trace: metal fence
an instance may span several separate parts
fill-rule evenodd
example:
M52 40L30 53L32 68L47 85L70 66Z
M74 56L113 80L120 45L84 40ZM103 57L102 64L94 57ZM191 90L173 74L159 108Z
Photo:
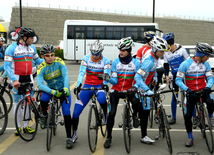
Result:
M33 7L46 8L63 9L74 10L87 11L100 12L107 13L111 13L127 15L143 16L152 17L152 14L149 14L145 12L138 12L123 10L117 10L101 8L81 7L83 6L60 5L43 3L23 2L22 5L24 7ZM199 20L214 21L214 18L203 17L189 16L180 15L164 14L155 14L155 17L163 18L186 19ZM19 6L19 2L18 4L16 1L15 6Z

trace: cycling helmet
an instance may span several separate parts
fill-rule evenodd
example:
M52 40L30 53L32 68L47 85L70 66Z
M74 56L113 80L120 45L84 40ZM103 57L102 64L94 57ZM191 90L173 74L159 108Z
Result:
M5 38L4 37L0 37L0 41L3 42L5 42Z
M24 27L21 27L18 33L19 37L22 38L25 36L28 38L29 37L34 37L36 35L33 29Z
M163 37L167 42L169 45L173 45L174 44L174 40L175 36L173 32L169 33L167 33L163 35Z
M144 38L146 39L150 39L150 40L155 36L155 32L151 31L147 31L149 32L144 32Z
M128 38L122 38L117 44L118 49L121 50L128 50L132 48L133 40L132 41L131 37L126 37Z
M151 41L151 45L153 52L162 51L169 51L168 45L165 39L162 38L158 36L154 36L154 37Z
M40 48L40 52L42 56L43 55L47 53L51 53L56 51L55 50L53 46L54 45L46 44L44 45Z
M167 33L163 35L163 37L166 41L170 39L174 39L175 37L173 32L169 33Z
M210 45L206 43L202 43L198 42L196 45L195 49L197 53L204 54L202 55L206 54L210 54L208 55L213 54L213 50L211 46Z
M102 42L98 40L97 40L93 42L90 47L90 50L92 54L101 54L104 49L104 46Z

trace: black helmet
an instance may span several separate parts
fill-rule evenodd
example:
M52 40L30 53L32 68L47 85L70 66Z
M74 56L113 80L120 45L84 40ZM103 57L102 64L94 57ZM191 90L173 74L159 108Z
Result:
M25 36L28 37L34 37L36 35L33 29L24 27L21 27L18 33L19 37L22 38Z
M199 42L197 43L195 48L196 52L206 54L213 54L213 50L211 46L210 45L206 43L201 43Z
M54 45L46 44L44 45L40 48L40 52L42 56L43 55L47 53L51 53L56 51L55 50L53 46Z

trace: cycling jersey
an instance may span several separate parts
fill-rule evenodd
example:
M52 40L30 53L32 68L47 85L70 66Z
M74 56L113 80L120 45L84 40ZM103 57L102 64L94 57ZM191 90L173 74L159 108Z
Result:
M140 67L140 62L134 58L133 57L131 62L127 64L123 64L121 63L119 57L112 62L112 71L111 69L112 75L109 82L110 83L113 85L111 89L112 91L115 90L120 91L127 90L132 87L134 79L135 74Z
M174 52L168 51L170 52L165 52L164 57L164 63L169 63L169 65L171 68L171 73L175 75L176 75L177 72L180 65L183 61L188 59L190 58L185 48L184 48L180 45L179 44L175 44L177 48ZM169 73L169 69L165 68L165 71L166 69ZM165 74L168 75L168 73Z
M36 49L34 45L26 46L22 44L13 43L7 48L5 54L5 58L4 67L7 73L7 74L12 81L18 80L19 78L19 76L24 76L33 74L32 73L32 60L35 60L36 63L39 64L43 62L44 60L39 58Z
M44 62L40 64L37 70L37 80L38 86L41 90L47 92L45 93L51 94L53 88L55 90L60 90L64 88L69 88L69 84L70 82L68 74L68 71L66 66L64 62L61 58L55 58L52 64L47 64L44 60ZM47 83L47 85L44 85L43 81L45 80Z
M147 86L150 82L153 77L156 78L157 78L156 68L158 64L158 58L155 58L154 54L151 52L149 56L144 59L140 68L137 72L136 76L135 74L135 79L138 86L139 86L145 91L149 90L149 87Z
M207 87L211 88L213 84L213 78L212 71L210 65L207 61L203 63L200 63L194 59L194 57L191 59L189 59L183 62L180 66L177 73L176 83L181 89L185 91L189 88L190 90L197 91L203 90L206 86ZM185 85L183 81L182 81L184 78L185 82ZM205 78L206 80L207 78L207 84L206 82Z
M144 46L140 48L137 52L136 59L140 61L140 63L147 50L151 49L151 47L149 47L146 45L144 45Z
M85 84L94 85L101 85L102 83L106 85L107 85L108 82L107 81L99 80L97 76L99 74L107 73L110 74L110 60L107 58L103 56L102 57L98 62L95 62L91 60L91 54L84 56L82 61L81 64L78 78L77 83L77 87L82 83L85 73L86 75Z
M3 46L0 46L0 58L4 60L4 56L5 52Z

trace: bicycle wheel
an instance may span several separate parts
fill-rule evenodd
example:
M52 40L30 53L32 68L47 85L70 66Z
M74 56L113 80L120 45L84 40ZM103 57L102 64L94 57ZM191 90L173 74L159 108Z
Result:
M60 111L60 105L57 103L56 103L53 109L54 109L54 112L55 114L53 118L54 125L53 128L53 134L55 137L57 129L57 123L60 121L58 121L61 115L59 109Z
M21 138L26 141L31 141L36 135L38 127L38 115L35 109L37 109L36 108L32 102L33 102L32 99L29 107L29 103L27 97L26 97L19 101L18 103L15 112L15 123L16 129ZM35 132L30 133L25 129L26 127L30 127ZM21 130L18 129L21 128Z
M0 94L0 134L1 136L4 132L7 126L8 121L8 117L7 108L6 104L2 96Z
M92 153L95 152L97 144L98 130L98 121L97 110L95 106L93 105L91 105L90 108L88 118L88 139L89 147Z
M172 154L172 146L171 139L169 131L170 128L168 122L167 117L165 111L165 109L162 109L163 113L164 126L165 130L163 131L165 131L165 135L166 141L170 154Z
M105 137L106 135L106 130L107 132L106 128L106 125L103 125L102 121L103 123L103 108L102 110L101 106L99 106L99 111L98 116L99 114L100 127L102 136Z
M55 123L54 122L54 110L52 105L50 103L49 108L47 122L47 133L46 146L48 152L50 149L52 137L53 127Z
M123 112L123 128L124 142L127 153L129 153L131 148L131 127L132 129L131 122L131 116L133 115L130 115L130 111L128 106L127 103L124 107Z
M213 139L212 128L208 114L207 109L204 107L201 111L201 122L202 132L204 136L208 149L211 154L213 153Z
M4 99L6 103L7 107L7 114L8 112L8 115L11 110L13 105L13 99L11 93L7 90L5 89L3 96Z
M151 129L153 125L153 116L154 104L154 100L152 99L155 99L151 97L150 100L150 108L149 121L149 125Z
M158 114L159 128L159 137L165 138L163 137L165 137L165 133L164 129L165 131L164 126L163 113L162 109L160 108L156 109L158 110Z

